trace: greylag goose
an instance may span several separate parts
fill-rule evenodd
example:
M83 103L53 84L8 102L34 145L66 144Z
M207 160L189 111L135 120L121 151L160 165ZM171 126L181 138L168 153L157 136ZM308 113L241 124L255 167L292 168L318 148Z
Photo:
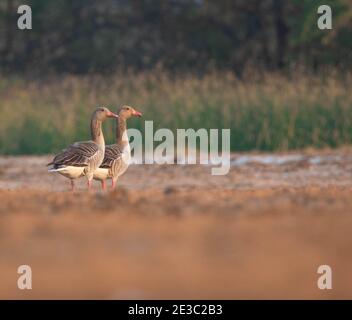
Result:
M103 162L99 168L94 172L94 179L101 181L102 189L105 190L105 180L111 178L112 180L112 190L115 188L118 177L122 175L127 169L129 165L131 157L130 147L127 132L126 120L133 116L141 117L143 115L132 107L128 106L123 106L118 113L118 118L116 122L116 144L106 146L105 150L105 154Z
M50 172L57 172L71 180L71 189L74 190L74 179L84 176L86 176L88 183L88 188L90 191L94 172L103 162L105 149L105 143L102 128L102 122L108 118L118 118L118 115L117 115L106 108L98 107L93 113L91 119L91 141L77 142L71 145L55 156L52 162L47 165L51 167L47 170Z

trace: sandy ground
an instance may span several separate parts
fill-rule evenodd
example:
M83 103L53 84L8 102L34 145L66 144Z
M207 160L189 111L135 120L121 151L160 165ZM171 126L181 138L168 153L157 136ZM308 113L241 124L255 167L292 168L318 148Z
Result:
M335 151L308 151L298 154L272 155L232 154L232 168L227 176L211 176L209 166L151 165L133 165L120 180L118 190L102 194L95 182L96 192L87 195L83 179L79 184L79 190L73 194L66 191L70 185L66 179L56 174L47 174L45 165L51 157L0 157L0 298L41 299L53 298L142 299L190 298L211 299L265 298L302 299L352 298L352 149L342 149ZM17 287L17 267L24 264L31 266L33 275L33 289L20 291ZM330 265L333 273L333 290L320 290L317 286L318 275L317 270L320 265Z

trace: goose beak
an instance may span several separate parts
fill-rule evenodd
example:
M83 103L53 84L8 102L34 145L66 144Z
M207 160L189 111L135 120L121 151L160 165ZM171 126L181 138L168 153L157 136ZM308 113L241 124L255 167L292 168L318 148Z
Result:
M107 117L113 118L117 118L120 117L116 114L110 111L109 112L108 114L107 112Z
M142 117L142 113L138 111L135 110L133 113L133 115L138 117Z

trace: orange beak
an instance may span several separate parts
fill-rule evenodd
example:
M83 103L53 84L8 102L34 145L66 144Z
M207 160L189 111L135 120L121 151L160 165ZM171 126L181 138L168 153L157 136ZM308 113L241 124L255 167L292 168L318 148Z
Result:
M107 113L107 117L113 118L117 118L120 117L116 114L110 111Z
M134 110L133 115L138 117L142 117L142 113L138 111Z

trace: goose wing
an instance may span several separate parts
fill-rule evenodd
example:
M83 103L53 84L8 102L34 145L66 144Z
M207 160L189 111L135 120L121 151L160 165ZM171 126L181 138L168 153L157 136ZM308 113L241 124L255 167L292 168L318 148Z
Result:
M95 142L91 141L85 142L77 142L71 145L60 153L54 157L53 161L47 165L54 165L55 167L62 166L75 166L79 167L83 166L87 166L99 150L98 146Z
M110 145L106 146L105 151L104 158L103 162L100 167L103 168L111 168L113 165L115 161L122 161L122 154L123 152L120 147L116 144L112 145Z

